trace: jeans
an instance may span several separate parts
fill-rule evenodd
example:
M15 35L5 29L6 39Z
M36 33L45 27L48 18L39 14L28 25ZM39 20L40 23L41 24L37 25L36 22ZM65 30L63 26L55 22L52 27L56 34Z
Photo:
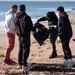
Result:
M19 36L19 48L18 61L19 65L27 66L27 61L30 51L30 37L24 36Z
M13 34L8 32L4 33L6 34L7 44L8 44L7 48L5 52L5 59L10 59L10 55L12 50L13 50L15 43L15 34Z
M64 59L71 59L72 57L71 48L70 50L69 43L71 38L67 37L61 37L62 46L64 53Z

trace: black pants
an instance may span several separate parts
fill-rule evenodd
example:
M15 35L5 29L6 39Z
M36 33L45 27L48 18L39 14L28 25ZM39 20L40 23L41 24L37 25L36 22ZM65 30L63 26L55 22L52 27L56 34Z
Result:
M51 53L56 53L56 47L55 43L57 38L57 32L53 33L50 33L50 41L52 45L53 52Z
M62 46L64 53L64 58L67 59L71 59L72 58L72 54L70 49L69 44L71 38L67 37L61 37Z
M19 65L27 66L27 60L29 55L30 49L30 37L23 36L19 36L19 48L18 61Z

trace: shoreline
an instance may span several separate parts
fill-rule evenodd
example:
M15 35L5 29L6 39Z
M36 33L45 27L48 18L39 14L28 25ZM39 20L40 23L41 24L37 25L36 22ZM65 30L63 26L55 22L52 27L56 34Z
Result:
M75 14L74 16L72 15L69 16L70 21L72 21L72 18L75 18ZM47 21L43 22L41 22L44 26L45 24L47 28L48 27L47 22ZM0 36L3 35L5 35L5 31L3 29L1 34L0 32ZM33 25L35 23L33 20ZM2 22L5 22L3 21L0 22L3 24ZM1 27L4 28L4 27L5 26ZM36 21L36 20L35 19L35 21Z

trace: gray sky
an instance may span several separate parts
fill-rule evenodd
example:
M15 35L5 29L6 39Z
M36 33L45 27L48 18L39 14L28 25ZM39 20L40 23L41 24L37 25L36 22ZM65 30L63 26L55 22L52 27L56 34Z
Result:
M75 0L10 0L13 1L75 1ZM0 0L1 1L11 1L9 0Z

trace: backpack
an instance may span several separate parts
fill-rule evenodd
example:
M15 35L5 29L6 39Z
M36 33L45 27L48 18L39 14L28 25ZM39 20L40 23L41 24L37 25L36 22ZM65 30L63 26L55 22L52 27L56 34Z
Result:
M26 29L25 22L25 17L27 16L22 16L21 18L17 18L16 16L15 23L15 30L17 35L20 35L25 34L25 29L26 31L25 27Z

